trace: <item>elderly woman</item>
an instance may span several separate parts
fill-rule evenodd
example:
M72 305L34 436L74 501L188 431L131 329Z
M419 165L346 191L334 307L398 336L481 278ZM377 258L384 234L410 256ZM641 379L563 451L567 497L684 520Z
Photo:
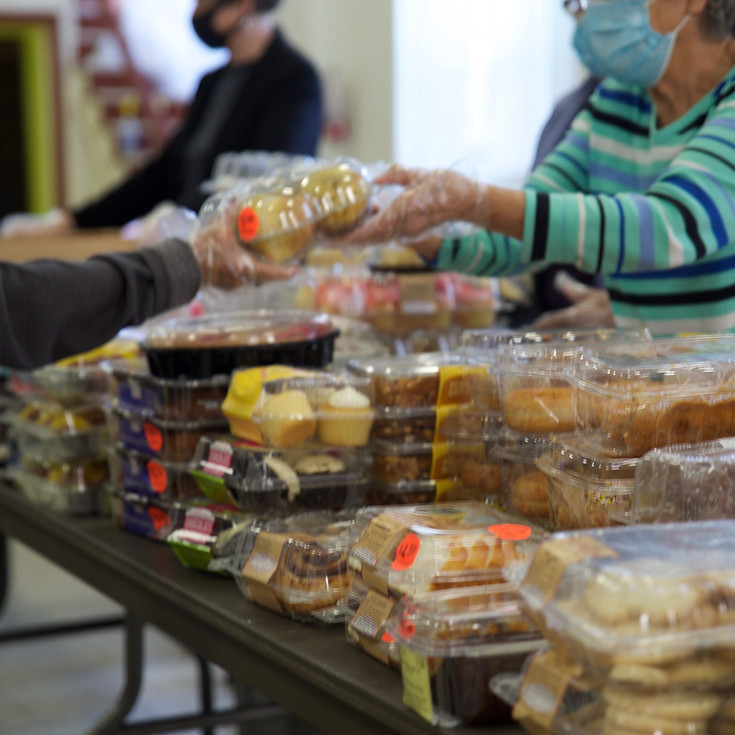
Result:
M605 77L565 138L533 172L524 188L518 191L480 184L448 171L419 172L393 167L380 181L404 185L403 193L351 236L354 241L378 241L397 236L411 238L414 249L439 269L486 275L508 275L539 264L560 263L603 274L615 321L620 326L648 326L652 332L735 330L735 26L735 0L566 0L565 7L578 19L573 45L593 74ZM481 228L463 236L442 239L428 229L446 221L465 221Z

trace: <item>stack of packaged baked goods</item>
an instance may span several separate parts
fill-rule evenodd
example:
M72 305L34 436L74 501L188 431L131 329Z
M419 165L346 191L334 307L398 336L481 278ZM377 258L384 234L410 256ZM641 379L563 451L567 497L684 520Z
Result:
M558 533L540 545L529 564L519 571L519 592L525 612L539 626L554 652L530 660L517 694L514 715L530 733L593 735L688 733L734 733L733 704L735 692L735 520L647 525ZM502 691L503 679L493 682L494 691Z
M379 660L402 670L405 703L431 722L446 725L505 722L510 712L487 688L492 675L509 667L518 671L527 655L543 643L534 625L520 611L519 598L505 579L503 569L510 562L528 558L545 536L544 531L484 504L468 502L407 506L374 506L359 510L351 529L352 544L347 564L355 579L348 603L354 608L347 625L347 640Z
M13 373L8 386L21 402L7 418L17 451L14 461L7 467L7 473L31 500L50 509L74 515L92 515L106 512L108 507L105 486L108 476L106 449L108 441L104 407L107 396L107 374L99 362L114 355L139 354L137 344L126 340L117 340L98 349L28 373Z
M485 365L469 363L460 353L423 353L422 354L349 361L348 368L353 374L372 383L375 399L375 419L372 430L370 447L372 456L371 485L367 502L378 505L409 504L446 500L450 497L458 475L467 462L479 458L482 453L482 434L493 426L497 416L492 406L492 383Z

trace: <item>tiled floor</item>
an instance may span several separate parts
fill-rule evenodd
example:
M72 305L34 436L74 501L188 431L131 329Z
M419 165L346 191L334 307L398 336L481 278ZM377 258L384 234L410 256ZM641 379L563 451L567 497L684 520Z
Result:
M93 632L0 644L0 735L82 735L89 731L115 701L122 687L122 633L117 627ZM121 612L118 606L19 543L10 541L10 584L7 602L0 618L0 632L44 623L73 621L98 616L108 616ZM147 625L144 636L145 664L141 694L127 721L179 716L199 709L198 669L194 658L175 642L152 627ZM226 673L217 667L211 667L214 684L214 707L224 708L235 705L234 691ZM290 718L261 723L247 730L254 735L300 732L301 727ZM233 725L215 727L215 735L235 735L241 731ZM179 731L198 734L202 730Z

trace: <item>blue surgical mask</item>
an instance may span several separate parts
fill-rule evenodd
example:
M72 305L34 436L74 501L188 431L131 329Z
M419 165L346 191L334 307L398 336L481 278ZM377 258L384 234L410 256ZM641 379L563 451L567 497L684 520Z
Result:
M580 59L594 76L610 76L624 83L636 86L652 87L661 79L668 65L678 33L689 19L689 13L671 33L662 34L651 29L648 7L652 0L601 0L597 2L589 2L583 15L578 22L573 42Z

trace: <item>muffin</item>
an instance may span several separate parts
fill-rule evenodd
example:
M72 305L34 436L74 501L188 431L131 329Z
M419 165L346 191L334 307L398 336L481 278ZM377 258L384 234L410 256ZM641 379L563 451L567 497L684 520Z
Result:
M278 393L265 400L263 404L253 412L253 420L258 424L264 443L272 446L283 447L297 446L310 438L315 434L317 423L312 407L304 391L292 389Z
M319 439L323 444L341 446L365 446L368 442L373 419L373 415L369 398L351 386L347 386L332 393L321 408L321 416L318 427Z

